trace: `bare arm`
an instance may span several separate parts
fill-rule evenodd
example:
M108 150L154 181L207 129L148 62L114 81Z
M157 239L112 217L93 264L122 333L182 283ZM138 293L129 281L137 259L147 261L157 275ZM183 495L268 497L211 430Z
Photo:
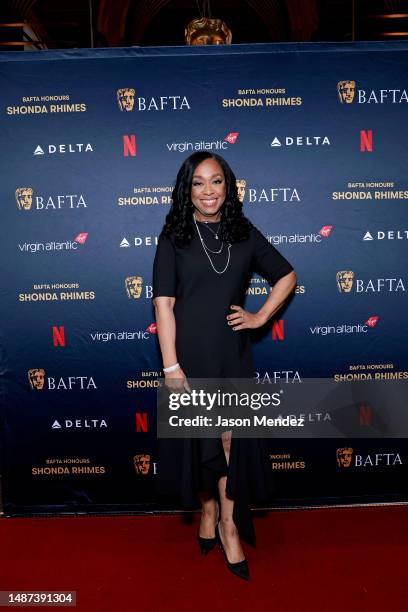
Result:
M177 363L176 345L176 323L174 313L175 297L158 296L153 301L155 312L155 317L159 342L163 364L165 368L173 365ZM181 367L176 370L165 374L166 385L168 380L185 380L185 375Z
M296 286L297 278L295 272L291 271L290 273L280 279L273 287L266 301L256 314L261 318L263 324L267 322L281 307L287 298Z
M236 305L231 305L231 309L237 311L227 316L228 325L234 325L233 330L239 330L247 328L254 329L262 326L279 310L296 285L297 279L295 272L292 271L281 278L275 284L267 299L257 313L251 313Z
M165 297L161 296L155 298L153 301L155 313L159 343L164 367L168 367L178 362L177 359L175 344L176 336L176 324L174 314L175 297Z

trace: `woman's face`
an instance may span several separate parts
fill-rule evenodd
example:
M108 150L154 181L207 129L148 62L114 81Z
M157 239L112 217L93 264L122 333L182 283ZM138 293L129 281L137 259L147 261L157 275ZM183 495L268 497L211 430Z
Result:
M224 173L218 162L212 158L208 158L199 164L196 168L193 175L191 190L191 200L195 208L196 216L198 220L214 220L219 218L219 211L225 200L226 194L226 189Z

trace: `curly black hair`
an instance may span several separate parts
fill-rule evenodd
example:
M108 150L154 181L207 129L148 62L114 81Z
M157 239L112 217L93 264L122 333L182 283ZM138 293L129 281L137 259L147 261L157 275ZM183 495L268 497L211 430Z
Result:
M222 240L229 243L240 242L249 238L250 229L252 224L244 215L242 211L242 204L238 197L235 175L226 160L219 155L209 152L196 152L189 156L183 163L178 172L175 186L172 193L172 206L166 217L162 232L166 235L174 237L177 246L187 246L193 238L193 213L194 209L191 199L191 188L194 172L198 165L207 159L211 158L218 162L224 174L226 189L226 198L220 210L221 214L220 230L219 235Z

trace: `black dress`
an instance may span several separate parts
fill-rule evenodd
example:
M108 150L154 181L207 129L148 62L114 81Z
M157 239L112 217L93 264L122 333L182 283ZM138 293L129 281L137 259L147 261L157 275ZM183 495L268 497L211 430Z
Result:
M193 239L187 247L178 247L173 238L160 234L153 269L153 298L160 296L175 297L176 343L177 358L187 378L253 378L254 371L249 330L233 331L225 316L236 311L230 309L231 305L243 306L246 288L253 272L257 272L273 285L293 269L286 259L272 246L258 229L252 226L248 240L231 245L229 265L224 273L217 275L204 251L195 226ZM250 503L266 501L271 497L271 471L265 440L237 438L232 437L228 465L226 461L221 439L159 439L158 485L160 493L176 494L184 507L199 507L197 491L207 491L216 498L218 481L221 476L227 475L226 495L234 501L233 519L243 539L255 546L255 535L250 510ZM218 230L220 223L197 223L206 245L214 252L220 248L220 241L216 239L213 232ZM228 250L225 245L220 254L209 254L216 270L223 270L227 262Z

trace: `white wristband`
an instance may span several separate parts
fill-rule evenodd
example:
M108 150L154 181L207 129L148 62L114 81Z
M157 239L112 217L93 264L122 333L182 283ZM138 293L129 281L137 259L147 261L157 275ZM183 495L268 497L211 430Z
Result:
M163 368L163 372L166 373L172 372L176 370L181 367L180 366L179 363L177 363L173 365L166 368Z

